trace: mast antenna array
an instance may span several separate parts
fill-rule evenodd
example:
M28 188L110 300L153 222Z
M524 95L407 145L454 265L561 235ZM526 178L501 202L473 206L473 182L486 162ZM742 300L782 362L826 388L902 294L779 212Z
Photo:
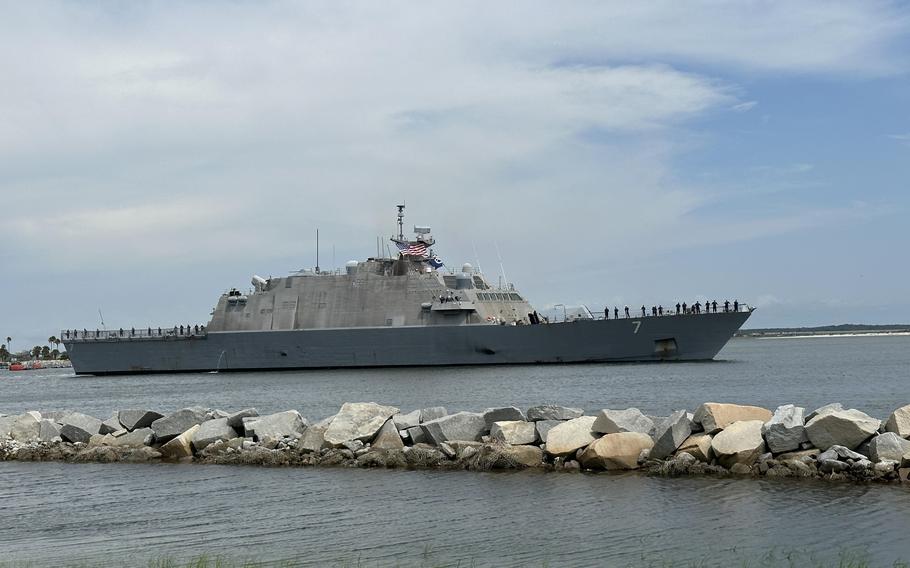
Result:
M400 204L396 206L398 207L397 221L399 230L398 239L400 241L404 241L403 227L403 223L405 204Z

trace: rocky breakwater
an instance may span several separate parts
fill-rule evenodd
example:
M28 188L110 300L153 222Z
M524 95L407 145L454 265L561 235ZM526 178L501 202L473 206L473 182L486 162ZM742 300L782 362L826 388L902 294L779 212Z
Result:
M440 406L403 413L396 407L369 402L343 404L336 414L312 424L294 409L262 416L253 408L230 412L191 406L165 415L149 409L124 409L104 420L76 412L32 412L0 418L0 460L95 462L138 462L161 461L225 464L461 469L480 470L535 468L552 471L611 471L640 470L653 475L727 475L894 482L909 480L910 464L910 404L896 410L883 421L834 403L807 413L805 408L787 404L773 410L753 406L708 402L690 412L683 408L663 417L648 416L637 409L604 409L590 416L580 409L546 404L524 410L514 407L489 408L481 412L450 412Z

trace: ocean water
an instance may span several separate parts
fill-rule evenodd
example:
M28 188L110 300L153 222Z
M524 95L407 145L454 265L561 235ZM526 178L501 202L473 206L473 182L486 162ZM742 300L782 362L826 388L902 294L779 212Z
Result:
M898 485L833 484L811 480L665 479L634 474L494 473L116 464L0 463L0 561L27 561L37 566L75 564L142 565L165 554L181 558L201 553L270 561L293 559L306 565L423 566L515 566L736 565L768 555L796 554L834 561L842 550L863 552L875 565L888 565L896 559L910 560L910 488ZM194 404L230 409L253 406L266 413L295 407L312 421L334 413L342 402L374 400L408 409L439 404L454 412L507 404L523 407L548 402L579 406L593 412L599 408L636 406L651 414L664 414L709 400L775 406L791 402L812 408L835 400L882 418L910 400L910 337L840 338L734 339L713 363L369 370L119 377L75 377L65 370L0 374L0 413L75 408L104 418L118 408L148 407L164 411Z

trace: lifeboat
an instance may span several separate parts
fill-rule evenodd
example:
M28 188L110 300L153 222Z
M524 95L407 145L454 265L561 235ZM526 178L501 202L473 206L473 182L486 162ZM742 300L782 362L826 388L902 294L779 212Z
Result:
M22 371L26 370L26 366L21 363L12 363L9 367L10 372L11 371Z

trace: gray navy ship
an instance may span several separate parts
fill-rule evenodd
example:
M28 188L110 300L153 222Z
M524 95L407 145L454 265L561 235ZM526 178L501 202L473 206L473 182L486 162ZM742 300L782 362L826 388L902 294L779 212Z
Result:
M414 227L414 238L404 236L404 206L398 206L398 235L391 238L399 254L348 262L343 271L304 270L279 278L252 277L252 289L246 293L233 289L221 295L207 325L108 330L63 330L61 337L77 374L116 374L307 369L316 368L622 362L712 360L750 315L753 309L737 303L735 308L701 312L667 310L664 314L611 318L586 315L552 322L541 316L514 285L494 285L468 263L458 271L447 271L433 252L434 241L429 227Z

